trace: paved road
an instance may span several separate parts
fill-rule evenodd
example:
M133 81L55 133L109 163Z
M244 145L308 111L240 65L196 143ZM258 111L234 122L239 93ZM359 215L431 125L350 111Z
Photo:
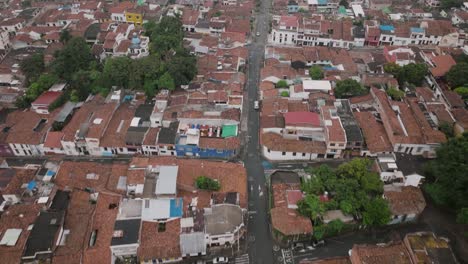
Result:
M248 230L248 251L250 263L265 264L269 264L273 263L272 250L273 246L273 242L270 234L266 191L264 171L261 162L261 155L259 151L259 112L253 109L253 105L258 96L258 88L260 69L263 64L265 47L268 33L268 11L270 4L270 0L263 0L256 15L255 30L252 34L254 39L249 48L248 77L247 85L248 101L243 103L248 104L247 110L248 116L248 130L246 139L247 143L244 153L244 163L248 173L249 209L251 213L249 217ZM255 36L256 32L260 32L260 36Z

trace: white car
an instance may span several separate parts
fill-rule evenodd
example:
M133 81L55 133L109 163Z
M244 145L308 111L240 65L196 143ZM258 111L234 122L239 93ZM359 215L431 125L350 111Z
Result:
M254 109L257 110L260 108L259 103L259 101L254 101Z
M218 257L213 259L213 264L228 263L228 258L226 257Z
M256 36L260 36L261 35L259 31L258 33L257 31Z

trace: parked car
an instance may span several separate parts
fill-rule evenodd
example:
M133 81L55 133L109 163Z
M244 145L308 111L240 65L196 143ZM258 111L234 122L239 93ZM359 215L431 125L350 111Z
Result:
M259 105L259 101L255 101L254 104L254 108L255 110L259 110L260 106Z
M259 33L258 31L256 34L257 37L261 35L260 31Z
M215 264L228 263L228 258L226 257L217 257L213 259L213 264Z

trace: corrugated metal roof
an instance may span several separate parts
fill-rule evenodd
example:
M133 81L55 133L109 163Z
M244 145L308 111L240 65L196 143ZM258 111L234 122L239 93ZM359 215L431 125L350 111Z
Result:
M159 175L157 179L156 186L155 194L157 195L172 194L176 194L176 186L178 170L178 166L161 166L160 169Z
M22 229L8 229L4 234L0 242L0 245L13 246L15 245L22 231Z

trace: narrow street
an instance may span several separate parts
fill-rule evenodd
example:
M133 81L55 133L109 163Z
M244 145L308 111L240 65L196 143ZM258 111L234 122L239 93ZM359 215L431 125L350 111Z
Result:
M265 264L269 264L274 263L273 258L273 241L270 233L268 213L268 197L264 173L261 161L261 154L259 150L259 112L255 110L253 106L254 102L258 97L258 88L261 65L263 65L265 47L268 35L269 17L268 11L271 4L269 0L263 0L257 11L254 29L252 33L253 38L252 43L249 48L248 77L247 85L248 101L243 103L248 105L246 109L248 114L246 143L243 160L248 174L249 206L248 240L248 250L250 263ZM260 34L256 36L258 31Z

